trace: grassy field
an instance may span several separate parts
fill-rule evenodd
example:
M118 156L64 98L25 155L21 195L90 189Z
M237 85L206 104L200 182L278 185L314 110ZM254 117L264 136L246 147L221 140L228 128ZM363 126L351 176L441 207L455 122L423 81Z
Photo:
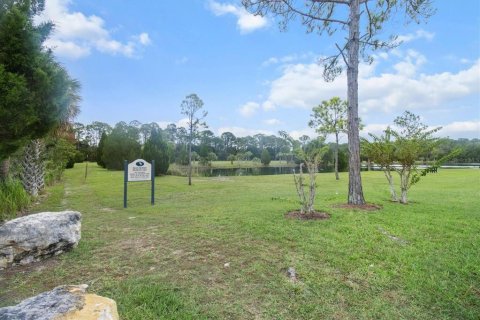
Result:
M158 178L156 182L156 206L150 206L148 182L130 183L129 208L122 209L123 173L107 171L91 165L88 177L84 182L84 166L77 167L66 172L65 182L48 190L48 195L33 211L72 209L80 211L83 215L81 243L73 251L49 261L0 273L0 305L7 305L62 284L90 284L90 291L116 299L122 319L480 319L480 169L441 170L424 178L410 193L411 205L402 205L390 202L386 180L380 172L363 172L365 194L368 201L383 206L381 211L367 212L337 208L333 205L346 202L347 176L342 173L340 181L335 181L333 174L319 174L317 209L328 212L332 219L319 221L300 221L283 218L287 211L297 209L292 175L215 178L193 178L193 186L188 187L186 178L169 176ZM285 275L289 267L295 268L299 279L294 283Z

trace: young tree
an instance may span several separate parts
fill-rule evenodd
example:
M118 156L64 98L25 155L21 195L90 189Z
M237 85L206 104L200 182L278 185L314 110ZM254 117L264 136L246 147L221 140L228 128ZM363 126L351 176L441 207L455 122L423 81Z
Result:
M347 122L347 108L348 106L346 101L342 101L339 97L334 97L327 101L323 101L319 106L313 108L313 113L310 117L314 118L309 122L309 126L316 129L317 132L323 135L334 134L335 136L334 161L335 176L337 181L339 180L338 167L338 159L339 137L340 133L346 132Z
M420 117L406 110L402 115L398 117L394 120L394 124L399 129L391 131L395 139L395 159L401 166L397 171L400 176L400 185L401 193L400 202L404 204L408 203L407 195L411 186L418 182L422 173L419 174L416 162L420 157L421 154L426 153L432 150L438 142L438 138L433 137L433 134L441 129L441 126L430 130L427 125L420 122Z
M398 12L405 12L407 21L419 22L421 18L427 18L434 13L431 7L431 0L307 0L303 1L295 0L242 0L242 4L253 14L264 16L270 13L281 18L280 29L286 30L288 23L299 17L307 32L315 32L321 35L325 32L331 36L339 30L344 33L346 41L336 45L338 53L324 60L324 80L331 81L343 71L340 59L344 62L347 72L348 126L347 124L349 153L349 182L348 203L358 205L365 204L360 173L360 149L358 103L358 77L359 53L368 61L372 61L370 50L393 47L397 45L396 38L392 36L386 40L382 40L379 36L384 24ZM361 26L365 28L361 34L360 30Z
M262 150L261 157L261 162L264 166L268 166L269 165L271 161L271 157L270 154L266 148Z
M328 149L328 147L319 148L313 141L311 145L307 145L304 149L297 149L296 152L297 156L301 161L299 168L299 175L297 176L294 169L294 179L301 206L301 214L309 215L315 213L314 205L316 196L316 173L318 173L318 169L322 156ZM306 183L303 174L303 168L305 165L309 176L308 192L305 191L305 187Z
M202 108L204 104L202 100L195 94L190 94L182 101L181 106L181 113L187 117L188 141L188 153L189 157L188 162L188 185L191 185L192 165L192 142L196 139L201 128L205 128L207 127L206 123L202 121L207 115L206 111L202 112L201 116L196 115Z
M369 133L369 135L373 141L371 142L363 138L363 146L366 154L369 159L379 165L383 171L387 180L389 184L391 196L392 201L398 201L397 195L395 189L393 178L391 172L395 170L393 166L395 159L395 147L394 142L392 139L392 133L390 128L387 128L382 136L377 136L373 134Z
M421 177L432 171L437 169L440 164L458 155L460 151L456 150L436 161L434 165L422 170L418 168L417 162L420 158L422 154L426 154L430 152L438 145L439 139L432 135L441 129L440 127L429 129L428 126L420 122L420 117L406 110L402 115L398 117L394 120L395 128L387 128L382 136L378 137L370 133L370 135L374 141L370 142L364 139L364 147L367 155L376 163L381 166L389 183L392 200L397 201L404 204L408 204L408 192L413 185L419 182ZM395 171L399 174L400 180L400 188L401 194L399 200L397 197L391 171Z

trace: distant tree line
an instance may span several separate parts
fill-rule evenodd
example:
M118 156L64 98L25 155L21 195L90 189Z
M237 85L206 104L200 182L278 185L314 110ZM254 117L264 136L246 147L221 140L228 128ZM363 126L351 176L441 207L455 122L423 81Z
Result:
M163 129L155 122L143 124L136 120L129 123L121 121L113 127L106 123L96 121L86 125L79 123L74 124L75 143L77 151L75 162L81 162L86 160L96 162L104 168L116 170L121 170L125 159L131 161L141 157L148 161L155 159L157 164L156 173L165 174L168 170L169 164L188 165L188 134L187 130L172 123ZM233 164L237 161L255 161L260 163L267 164L272 160L279 160L288 163L299 163L300 161L292 148L291 144L287 139L274 135L257 134L252 136L236 137L232 132L225 132L217 136L211 130L202 130L193 141L192 147L193 159L206 167L216 160L229 161ZM469 163L480 162L480 139L455 139L443 138L434 149L425 154L421 154L418 161L426 162L438 160L458 148L462 150L460 154L450 162L459 163ZM333 171L334 163L335 143L322 143L329 149L322 156L320 163L320 171ZM345 143L338 146L339 171L346 171L348 167L348 147ZM307 136L302 136L297 141L300 145L304 145L313 139ZM362 154L362 160L368 161L367 154Z
M155 170L160 174L165 174L168 169L168 164L188 165L188 148L189 134L185 128L170 124L162 130L157 123L142 124L138 121L120 122L113 127L106 123L96 121L86 125L79 123L74 124L77 153L74 161L81 162L86 160L96 162L103 167L108 169L119 170L123 168L123 159L131 161L141 157L148 161L155 159L157 164L163 164ZM289 141L279 136L273 135L258 134L244 137L236 137L232 132L225 132L218 136L209 130L203 130L193 139L192 150L193 160L198 161L200 165L209 166L213 160L229 161L233 164L239 161L253 161L268 165L271 160L278 160L287 163L300 163ZM334 165L334 144L331 144L331 149L322 157L321 166L321 171L331 171ZM341 172L347 170L347 144L339 146L339 168ZM311 140L309 136L301 136L298 142L301 146Z

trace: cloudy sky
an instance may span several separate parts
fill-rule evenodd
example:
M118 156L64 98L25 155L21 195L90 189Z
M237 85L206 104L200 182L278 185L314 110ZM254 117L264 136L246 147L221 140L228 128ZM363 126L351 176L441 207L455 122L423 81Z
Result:
M81 81L83 101L78 122L102 121L113 124L119 121L132 121L182 124L180 105L186 94L197 93L204 102L210 129L217 134L228 131L240 136L260 133L275 134L282 129L297 137L303 134L314 135L308 124L312 107L334 96L346 99L346 75L339 76L334 82L326 83L322 77L322 67L317 63L321 57L335 53L335 44L343 35L333 38L306 33L301 25L293 22L285 33L278 30L278 20L249 15L240 5L238 0L129 1L109 0L46 0L46 10L38 20L52 20L57 26L47 44L74 77ZM405 24L400 15L385 28L385 36L396 33L404 43L394 50L374 52L374 63L360 65L359 88L359 108L366 132L378 132L406 109L421 116L427 125L444 127L440 135L453 137L480 138L480 1L464 0L460 6L453 1L434 1L438 12L425 24Z

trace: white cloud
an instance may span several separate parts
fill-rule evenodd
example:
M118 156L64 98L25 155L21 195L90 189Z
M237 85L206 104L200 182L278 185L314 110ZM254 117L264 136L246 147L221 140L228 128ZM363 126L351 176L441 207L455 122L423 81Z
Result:
M157 123L161 129L163 129L167 128L167 126L171 124L175 124L177 128L180 127L188 128L188 118L183 118L179 120L175 122L176 121L158 121Z
M245 117L250 117L254 115L260 107L260 106L258 103L254 102L249 102L247 103L241 107L239 109L240 114Z
M480 120L474 120L472 121L458 121L443 125L437 125L429 126L429 129L437 128L438 126L443 128L434 134L438 137L449 137L454 139L463 138L480 138ZM384 130L389 126L395 130L399 129L391 124L367 124L364 128L359 134L363 137L368 138L368 132L378 136L383 134ZM392 121L393 124L393 118Z
M383 134L384 130L386 130L389 125L392 127L392 125L390 124L368 124L364 126L363 130L360 131L360 136L366 138L368 138L368 134L370 133L375 135L378 136ZM393 123L393 118L392 121Z
M446 72L431 74L420 73L419 68L427 61L424 56L414 51L408 51L398 63L394 65L393 71L380 73L376 72L378 61L370 65L360 65L359 80L359 104L360 112L364 114L371 111L379 111L387 113L408 109L412 111L437 108L450 101L457 99L474 96L480 94L480 59L465 69L457 72ZM347 79L345 72L332 82L324 82L323 77L323 67L315 62L309 64L294 64L284 68L282 75L271 82L269 95L262 105L290 108L300 108L309 109L321 102L335 96L346 98Z
M141 44L146 46L151 44L151 40L148 33L143 32L137 36L138 40Z
M314 138L318 136L318 135L313 128L304 128L306 129L297 130L293 130L289 132L290 136L294 138L295 139L299 139L301 136L306 135L310 137L310 138Z
M260 16L256 16L248 12L242 7L237 6L230 4L223 4L212 0L208 2L209 9L217 16L221 16L227 14L234 14L237 18L237 26L241 33L247 33L266 27L268 24L268 20L265 18Z
M419 39L424 39L428 41L430 41L434 38L435 34L424 30L418 30L414 33L412 33L398 36L397 40L403 42L401 43L405 43L413 41Z
M262 108L266 111L272 110L275 109L275 105L270 101L268 100L262 103Z
M225 132L229 132L233 133L236 137L240 137L251 136L258 134L272 135L276 134L273 132L268 130L252 129L240 127L234 127L236 126L232 127L222 127L217 130L217 134L220 135Z
M268 119L263 121L265 124L270 125L272 126L277 125L283 124L283 122L277 119L273 118L272 119Z
M448 136L452 138L480 138L480 120L475 120L471 121L466 121L454 122L449 124L443 125L441 130L436 134L439 136Z
M95 15L87 16L80 12L72 12L69 7L71 0L47 0L45 4L45 9L41 16L37 18L37 22L51 21L55 24L55 28L52 37L46 41L46 46L53 49L57 55L76 59L88 56L94 49L100 52L111 54L119 54L128 57L133 57L141 46L145 46L151 43L148 33L143 32L137 36L133 36L131 41L123 42L113 39L109 31L105 26L105 21L101 18Z
M280 57L271 57L261 63L263 67L266 67L277 64L288 64L292 63L296 61L315 58L315 55L311 52L306 52L308 53L296 54L292 54Z

